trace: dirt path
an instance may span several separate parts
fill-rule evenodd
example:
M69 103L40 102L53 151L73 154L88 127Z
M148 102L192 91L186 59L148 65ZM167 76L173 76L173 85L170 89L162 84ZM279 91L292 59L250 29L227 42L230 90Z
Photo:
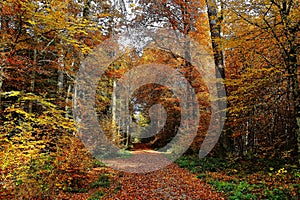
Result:
M126 172L118 172L119 189L113 193L111 192L107 193L102 199L111 199L134 200L143 199L147 200L151 199L155 200L184 199L191 199L195 200L204 199L223 199L218 193L212 192L211 188L193 174L188 171L177 166L176 164L172 163L162 169L158 169L166 162L169 162L168 159L154 151L144 151L136 151L132 157L125 159L111 160L110 162L114 167L118 166L120 170L126 170ZM154 170L153 166L157 166L158 171L147 172L150 170ZM148 173L129 173L132 172L138 172L145 171Z
M150 150L134 151L132 157L127 158L107 160L105 161L114 167L98 167L90 171L89 180L87 180L87 185L93 183L103 174L110 177L110 184L108 188L98 187L100 188L94 188L85 193L78 193L66 195L60 195L58 199L67 199L86 200L93 196L100 191L104 192L100 196L91 199L118 200L200 200L224 199L220 194L212 191L212 188L187 170L181 168L167 159L167 157L157 152Z
M173 163L174 162L169 159L168 158L168 154L162 153L152 150L139 150L137 151L132 151L130 156L126 158L121 158L104 160L104 161L108 167L109 166L116 170L121 171L132 173L147 173L152 171L156 171L165 167Z

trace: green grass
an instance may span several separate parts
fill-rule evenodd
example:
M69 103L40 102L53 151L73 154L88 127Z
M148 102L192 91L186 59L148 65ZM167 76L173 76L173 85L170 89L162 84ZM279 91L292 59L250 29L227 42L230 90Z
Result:
M99 160L95 158L94 157L93 166L94 168L101 167L105 167L105 164Z
M68 187L66 190L66 192L77 193L85 193L89 190L86 188L80 188Z
M231 200L243 199L246 200L257 199L256 195L252 193L252 191L254 187L255 186L251 185L244 181L242 181L238 183L233 183L222 181L214 181L210 183L217 189L217 191L226 193L228 195L228 199Z
M256 160L252 158L252 160L231 158L223 159L208 157L200 159L196 156L183 156L175 162L181 167L187 169L196 175L196 177L201 179L212 186L216 191L221 192L230 200L249 199L287 199L295 200L299 198L300 194L300 183L299 185L300 173L299 168L294 164L290 164L287 162L273 159L264 159L260 160L259 158Z
M102 199L102 198L105 194L105 192L103 191L98 191L93 194L92 195L88 200L98 200Z
M132 157L132 155L131 151L126 150L122 150L122 148L118 153L117 157L120 158L128 158Z
M175 161L180 167L189 169L191 172L195 173L199 173L207 171L215 172L224 170L230 167L231 167L231 165L227 160L216 158L206 157L202 159L200 159L196 156L182 156L182 157Z
M104 154L98 155L97 154L96 159L101 161L101 160L105 159L124 158L130 158L132 155L131 151L126 150L122 149L117 152L112 152L108 151L107 153L102 153Z
M91 187L94 188L102 187L103 188L109 188L111 184L109 177L107 174L101 174L97 180L91 184Z

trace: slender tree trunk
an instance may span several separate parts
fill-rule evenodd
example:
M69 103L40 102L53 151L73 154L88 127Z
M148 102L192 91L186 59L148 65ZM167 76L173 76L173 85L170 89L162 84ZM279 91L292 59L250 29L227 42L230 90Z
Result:
M69 107L71 95L71 91L72 87L70 83L68 86L67 95L65 101L65 105L66 103L65 108L65 117L67 118L71 117L69 115Z
M30 92L34 93L35 87L35 75L36 77L35 69L33 69L31 73L32 73L31 75L30 88ZM37 66L36 63L37 65L37 47L34 48L33 63L33 68ZM29 101L29 113L32 113L33 106L33 102L31 101Z
M112 102L112 106L111 108L112 116L112 122L111 127L114 128L116 127L116 95L115 90L116 92L116 79L114 76L113 83ZM112 138L113 142L119 141L118 134L117 130L115 131L113 131L113 133Z
M113 84L112 101L112 119L115 123L116 119L116 93L115 95L116 87L116 80L114 77Z
M211 37L212 41L212 46L214 53L214 57L216 68L219 72L219 78L225 79L225 74L224 59L223 52L220 46L221 34L221 25L223 18L223 16L219 16L218 11L218 6L216 0L206 0L208 17L209 21Z
M64 57L63 52L61 52L60 57L58 59L58 63L59 67L58 72L58 81L57 85L58 89L58 95L61 95L63 91L64 81L64 64L63 60L64 62Z
M221 24L223 20L223 15L221 10L221 14L218 13L218 5L216 0L206 0L208 18L209 22L211 38L212 42L212 46L214 54L215 67L216 71L216 76L217 80L223 80L225 79L225 71L224 54L220 44L221 38L222 40L221 31ZM224 130L220 137L221 152L225 153L228 152L232 151L233 147L232 148L233 142L229 135L225 135L225 134ZM220 104L221 104L225 103L220 101L226 97L226 87L225 90L225 95L221 89L223 85L224 88L225 86L224 84L219 81L216 83L217 89L217 94L219 99ZM222 10L222 2L221 4L221 8Z

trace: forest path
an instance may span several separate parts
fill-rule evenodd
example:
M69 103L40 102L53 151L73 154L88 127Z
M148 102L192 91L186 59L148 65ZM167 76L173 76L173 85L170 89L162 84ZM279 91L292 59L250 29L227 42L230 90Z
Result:
M173 163L169 163L166 167L162 167L165 162L170 162L166 157L155 151L151 150L141 150L139 151L134 151L131 157L122 159L107 161L119 167L120 170L126 169L127 171L117 171L118 175L119 189L105 194L102 199L139 200L137 199L146 200L153 199L157 200L182 199L190 199L194 200L205 199L223 199L220 194L212 191L211 187L206 184L200 179L196 178L196 176L185 169L180 168L179 166ZM156 171L148 172L149 170L148 166L153 166L153 162L158 167ZM130 173L128 170L133 172L142 168L147 173Z

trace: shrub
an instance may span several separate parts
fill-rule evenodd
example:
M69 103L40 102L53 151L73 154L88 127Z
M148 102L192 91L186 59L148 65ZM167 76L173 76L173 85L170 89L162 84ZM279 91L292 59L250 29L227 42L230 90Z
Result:
M9 106L4 110L5 118L2 122L3 126L0 126L0 155L2 159L0 160L2 189L1 193L8 198L24 198L28 199L37 198L41 198L53 195L60 190L66 190L71 187L79 187L81 179L87 176L87 171L91 165L90 156L78 139L72 133L76 131L72 119L66 118L64 112L56 108L56 106L40 97L33 94L21 94L21 92L12 92L5 94L7 98L12 97L19 98L15 103ZM28 101L34 102L39 109L34 113L27 112L25 106Z

